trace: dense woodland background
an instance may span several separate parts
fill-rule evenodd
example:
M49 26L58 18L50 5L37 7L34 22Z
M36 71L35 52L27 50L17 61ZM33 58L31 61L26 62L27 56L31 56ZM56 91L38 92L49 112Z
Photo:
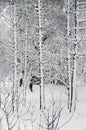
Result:
M77 89L80 87L85 86L86 82L86 35L85 37L86 29L86 0L0 0L0 106L2 111L3 107L6 114L12 112L18 114L20 109L19 100L22 102L24 107L27 106L27 101L29 93L34 92L33 86L37 85L39 92L39 109L44 110L46 102L46 88L49 85L55 86L58 90L58 86L62 87L65 91L67 98L66 103L67 101L67 107L71 113L76 110L77 102ZM6 111L6 100L11 101L11 111L9 112ZM53 122L55 121L53 121L49 124L53 126L46 129L50 130L58 130L56 126L54 129ZM8 130L10 130L16 125L17 121L10 128L8 122ZM40 124L40 130L42 129L42 124ZM57 115L54 120L57 119ZM52 105L54 107L53 102ZM3 106L4 103L4 108ZM58 122L57 125L58 127ZM9 121L9 117L8 118Z

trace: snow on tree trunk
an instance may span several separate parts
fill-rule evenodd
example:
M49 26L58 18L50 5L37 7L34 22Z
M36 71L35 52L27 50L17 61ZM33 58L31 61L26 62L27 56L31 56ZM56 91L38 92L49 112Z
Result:
M14 48L14 61L13 74L13 82L12 95L12 99L13 111L14 109L14 95L16 94L15 98L16 97L17 98L16 102L17 100L16 104L17 110L18 112L18 91L17 78L17 44L16 31L16 4L14 1L13 6L13 34Z
M41 2L42 1L38 0L38 6L39 20L39 45L40 53L39 51L40 57L40 74L41 78L40 91L40 109L44 108L44 83L43 79L44 81L43 71L43 67L42 54L42 29L41 16Z
M74 111L76 108L76 79L77 65L77 53L78 39L77 34L78 30L77 32L78 28L77 24L78 26L77 21L77 0L75 0L74 3L75 6L74 7L75 12L74 15L75 15L74 18L75 22L74 20L75 27L75 31L74 36L75 34L74 39L74 47L73 60L72 74L71 77L71 96L70 109L70 113L72 109Z
M70 103L71 99L70 101L71 89L71 70L70 66L71 68L70 63L70 45L69 41L70 31L70 4L69 0L68 0L68 4L67 11L68 9L67 14L67 44L68 48L67 49L68 63L68 86L69 84L68 93L68 110L70 107Z
M23 95L23 105L26 105L26 94L27 80L27 55L28 57L27 53L28 49L27 51L28 47L28 27L27 18L26 21L26 26L25 24L26 28L25 26L26 34L25 47L25 51L24 49L25 53L25 57L24 70L24 74L25 72L24 77L24 82ZM28 11L27 2L25 2L26 11L26 15L28 18Z

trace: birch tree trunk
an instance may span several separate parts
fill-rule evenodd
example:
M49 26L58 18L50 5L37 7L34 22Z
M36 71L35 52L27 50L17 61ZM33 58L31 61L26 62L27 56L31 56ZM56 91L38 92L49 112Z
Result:
M71 98L70 100L71 96L70 97L71 93L71 72L70 59L70 45L69 41L70 31L70 1L68 0L68 4L67 11L68 9L67 14L67 44L68 48L67 48L68 62L68 86L69 84L68 93L68 110L70 108L70 104Z
M77 34L78 30L77 32L78 27L77 20L77 0L75 0L74 3L75 6L74 11L75 11L74 16L75 14L74 18L75 22L74 20L75 27L75 31L74 36L75 34L74 39L74 48L73 61L72 75L71 78L71 98L70 109L70 113L72 109L74 112L76 108L76 79L77 65L77 53L78 39Z
M24 77L24 82L23 95L23 104L25 107L26 103L26 95L27 81L27 55L28 57L27 53L28 49L27 51L28 47L28 23L26 18L26 23L25 28L26 32L25 36L26 34L25 46L25 50L24 48L25 53L25 57L24 70L24 74L25 72ZM25 2L26 13L27 19L28 17L28 13L27 2Z
M76 100L77 96L77 81L76 83L77 79L77 54L78 44L79 30L78 16L78 10L79 12L78 8L79 10L79 4L77 3L80 3L76 0L75 1L75 13L76 11L75 16L75 29L76 27L75 36L75 42L76 40L75 46L76 44L75 49L75 54L74 67L75 68L74 71L74 82L73 83L74 89L73 94L74 92L74 111L76 108L76 102L77 98Z
M14 60L13 73L13 82L12 95L12 99L13 111L14 109L14 96L16 93L17 103L16 101L17 112L18 110L18 92L17 79L17 44L16 31L16 4L14 1L13 6L13 35L14 49L14 53L13 51L14 55Z
M39 22L39 44L40 52L39 51L40 58L40 64L39 62L40 66L40 74L41 78L40 91L40 109L44 108L44 81L43 68L43 63L42 59L43 61L42 56L42 23L41 19L42 21L41 16L41 2L42 1L38 0L38 8Z

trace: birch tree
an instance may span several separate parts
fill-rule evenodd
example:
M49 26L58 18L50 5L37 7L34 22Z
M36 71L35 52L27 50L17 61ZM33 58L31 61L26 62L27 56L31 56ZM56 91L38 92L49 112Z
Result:
M72 10L70 10L70 4L68 0L68 7L67 22L67 30L68 28L67 33L68 40L67 38L68 42L69 40L68 47L68 71L69 77L68 75L69 79L69 89L68 89L69 91L68 96L69 98L68 101L69 99L68 104L69 104L68 107L70 112L73 110L75 110L76 104L76 80L77 80L76 78L77 74L76 76L77 70L77 55L78 41L79 43L78 36L79 32L78 31L78 27L77 16L78 12L77 14L78 10L77 1L75 0L76 1L72 2L72 7L71 5ZM73 21L71 23L71 17ZM73 24L73 29L71 28L72 26ZM70 35L71 32L71 37Z
M11 54L13 55L9 56L9 59L6 55L5 57L7 61L11 63L11 66L14 68L12 69L11 67L13 74L13 79L12 94L12 105L14 101L14 95L16 94L15 98L19 99L18 98L18 83L17 85L18 81L18 74L17 76L18 72L18 65L20 61L18 61L18 46L17 42L18 40L17 33L18 35L18 30L17 26L18 28L18 23L21 17L19 16L18 18L17 14L17 10L19 6L15 1L11 1L13 2L10 2L7 8L7 17L5 12L4 14L3 12L2 16L4 20L6 23L5 27L6 25L8 28L8 30L10 30L10 37L9 39L11 40L5 41L9 43L5 46L4 43L3 46L5 48L9 48L7 49L11 50ZM18 112L18 106L17 108L18 104L18 100L16 100L16 109ZM14 109L14 104L13 106L13 111ZM3 43L5 42L3 41L3 42L1 41ZM9 12L9 16L8 14ZM3 40L3 38L1 39ZM11 56L11 60L10 58Z
M38 12L39 20L38 18L39 22L39 49L40 49L39 53L40 59L39 63L40 71L41 80L40 89L40 109L44 107L44 80L43 77L44 79L43 72L43 67L42 54L42 26L41 19L42 21L41 14L42 16L41 11L42 5L41 7L41 2L42 1L38 0Z
M18 100L18 91L17 78L17 45L16 32L16 4L14 0L13 2L13 33L14 37L13 35L14 49L14 63L13 76L13 85L12 92L13 90L12 94L13 92L12 101L12 105L14 101L14 97L15 93ZM17 103L17 108L18 106L18 101ZM16 90L16 93L13 91ZM18 107L17 110L18 112ZM13 109L14 111L14 108Z
M71 109L70 105L71 103L71 90L72 92L71 87L71 55L70 52L71 54L70 46L71 48L70 43L71 45L70 41L71 43L70 38L70 16L71 18L70 10L71 12L70 7L70 0L68 0L67 3L67 53L68 59L67 57L68 61L68 109Z
M21 6L24 8L25 12L23 11L21 12L25 13L23 15L22 13L23 17L23 21L24 20L25 20L25 25L26 26L22 25L25 27L25 37L24 35L25 39L25 44L23 41L23 43L25 47L23 48L24 50L23 49L24 53L24 71L23 69L24 73L23 81L24 79L23 83L24 81L23 86L23 104L25 107L26 103L26 95L27 81L27 58L28 54L27 56L28 51L27 53L28 49L27 51L28 45L28 21L27 23L28 16L28 12L27 3L28 5L27 1L22 4L25 4ZM25 19L24 18L24 15L25 14L26 17Z
M76 104L76 78L77 74L76 76L77 68L77 54L78 40L78 36L77 38L78 34L78 28L77 15L77 1L75 0L74 3L74 12L75 10L74 17L74 25L75 29L74 36L74 47L73 60L73 65L71 79L71 104L70 102L71 106L73 106L74 111L75 110ZM71 108L70 106L70 110L71 112Z

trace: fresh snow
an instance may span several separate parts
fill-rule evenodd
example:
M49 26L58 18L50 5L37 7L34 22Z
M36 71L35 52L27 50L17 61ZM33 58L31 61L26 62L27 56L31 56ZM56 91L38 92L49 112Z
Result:
M73 117L72 118L72 113L69 113L67 107L67 92L65 87L63 86L46 85L45 88L45 106L48 110L49 106L49 104L52 102L52 98L53 96L56 102L56 106L59 108L62 107L63 109L61 115L60 121L59 123L59 127L61 126L67 121L69 122L61 128L61 130L86 130L86 89L85 85L84 87L81 86L77 87L77 97L76 110L73 115ZM29 111L26 115L19 119L18 124L17 124L20 130L33 130L32 127L31 122L31 118L36 121L34 121L34 126L35 126L34 130L39 130L39 126L40 112L39 108L40 106L40 99L39 101L40 95L40 90L38 85L34 85L33 88L33 92L30 91L29 86L27 89L27 106L25 107L23 107L24 112L28 106L31 106ZM11 83L7 84L7 82L4 87L5 92L4 90L3 92L3 85L1 85L2 87L2 95L10 92L11 94ZM1 129L0 127L0 130L8 130L5 116L4 117L1 123L4 129ZM0 112L0 120L1 118L3 113L1 109ZM17 129L16 125L13 130L17 130ZM19 88L20 94L22 88ZM31 117L31 113L33 113L32 117ZM10 88L9 90L7 89ZM6 91L5 89L6 87ZM3 96L2 97L3 99Z
M62 126L67 120L68 122L67 124L60 128L62 129L60 130L86 130L86 87L78 87L77 90L77 101L76 110L73 115L73 116L72 118L72 113L69 113L67 107L67 96L65 87L61 86L57 86L47 85L45 88L45 93L46 91L45 98L45 105L48 109L48 106L52 98L51 98L52 96L50 95L54 95L54 99L58 100L57 101L57 105L59 108L59 106L63 108L63 110L61 114L60 122L59 123L59 127ZM18 127L21 129L19 130L38 130L39 129L38 125L39 127L39 119L40 115L39 104L39 86L35 85L34 84L33 92L29 92L31 91L28 89L27 96L27 104L31 103L32 105L33 107L34 105L35 110L33 115L33 119L36 119L35 123L33 124L35 124L35 128L33 129L32 128L31 124L31 120L28 120L24 121L23 119L28 119L29 116L29 119L31 119L31 114L30 116L31 111L31 109L29 114L23 118L18 121L20 122ZM16 130L16 127L13 129ZM70 121L68 121L69 119Z

